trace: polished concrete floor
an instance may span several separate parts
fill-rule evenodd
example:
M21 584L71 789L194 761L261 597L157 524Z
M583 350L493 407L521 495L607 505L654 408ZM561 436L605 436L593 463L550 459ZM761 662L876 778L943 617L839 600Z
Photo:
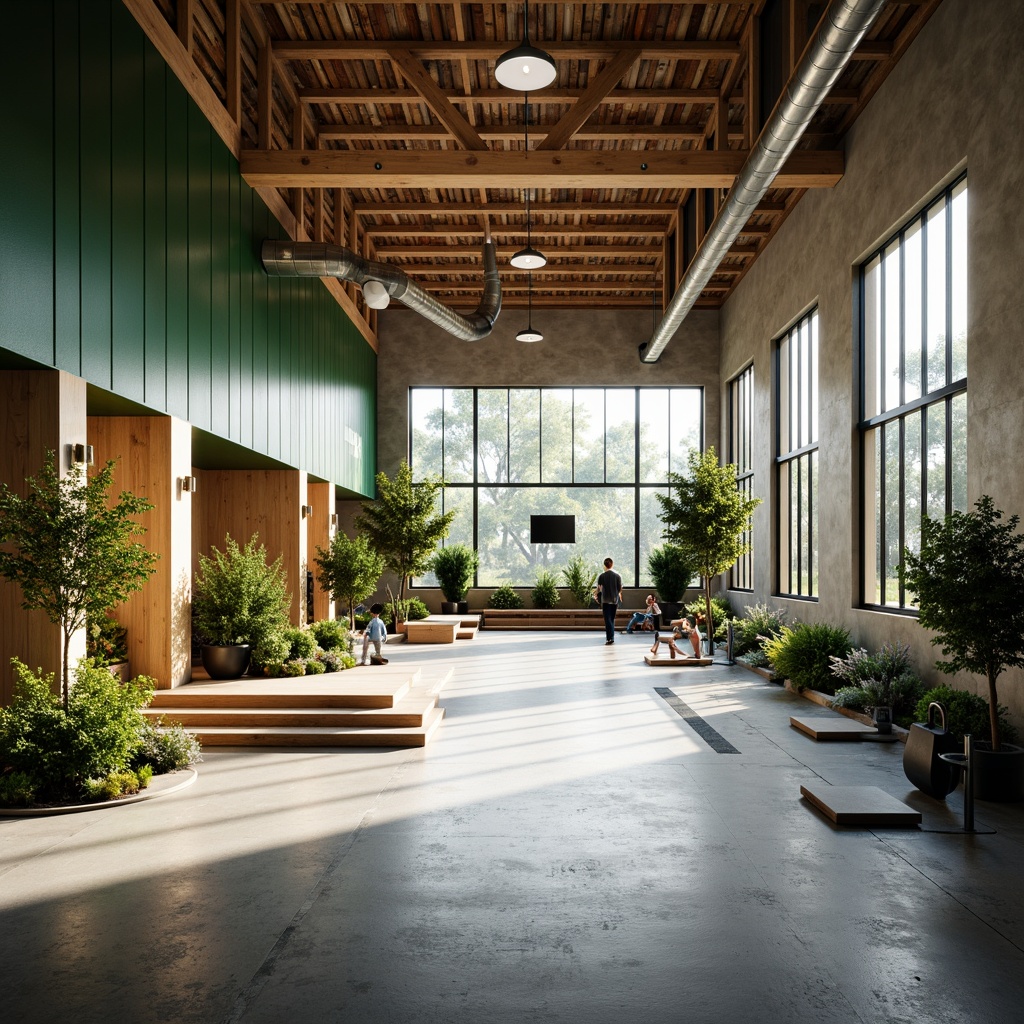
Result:
M599 634L485 633L456 647L389 647L392 662L457 659L456 676L442 695L449 716L429 749L414 751L209 751L196 785L172 796L128 807L44 819L0 820L0 1018L7 1024L30 1022L439 1024L505 1022L972 1022L998 1024L1024 1021L1024 808L978 804L977 823L995 834L942 833L960 826L960 791L944 805L912 792L901 771L901 745L818 744L787 726L793 711L827 713L739 668L657 669L643 666L644 637L622 637L610 648ZM875 785L924 811L922 832L834 828L799 798L800 783L822 779L832 784ZM718 754L654 691L667 685L738 751Z

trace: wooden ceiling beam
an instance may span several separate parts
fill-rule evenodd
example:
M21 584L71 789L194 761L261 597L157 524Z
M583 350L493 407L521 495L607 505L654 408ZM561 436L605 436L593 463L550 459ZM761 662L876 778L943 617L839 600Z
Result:
M611 258L660 259L662 252L660 245L579 245L550 248L544 253L549 260L580 260L590 257ZM437 258L479 255L481 247L474 245L447 245L436 243L432 244L412 244L405 246L394 245L377 247L376 254L378 258ZM499 259L512 255L520 248L519 244L509 243L495 246Z
M446 279L473 277L479 283L482 273L482 263L467 263L457 264L426 264L418 266L403 265L402 269L418 281L429 283L433 277L442 276ZM642 277L649 280L652 271L647 267L609 265L605 266L585 268L588 277L595 276L601 279L608 277ZM578 275L578 268L571 266L547 266L531 271L535 280L546 277L564 278L570 275ZM522 271L503 264L498 268L500 276L505 280L518 275L522 275ZM655 274L656 279L660 280L660 269Z
M453 132L442 125L415 125L395 124L382 127L371 124L347 124L321 123L318 128L318 138L330 141L354 140L383 141L425 140L438 141L455 137ZM582 127L573 133L572 138L582 140L703 139L705 134L704 125L668 125L609 124ZM475 135L481 139L504 141L522 140L524 134L523 129L515 126L496 126L475 128ZM536 150L549 150L546 139L551 137L557 125L530 125L530 137L545 140ZM730 133L731 137L742 138L742 130Z
M583 226L538 224L532 217L532 238L571 236L642 237L660 236L666 232L667 224L600 225L592 224ZM374 238L413 236L450 237L478 234L480 230L479 224L436 226L398 225L376 225L368 224L365 229L367 234ZM491 226L492 237L522 236L526 230L525 222L521 224Z
M534 214L626 215L635 214L658 216L674 216L679 204L671 202L618 201L610 199L605 200L566 202L531 202L531 209ZM449 201L439 197L426 208L421 200L369 202L355 202L352 207L356 216L413 215L423 217L457 215L475 216L480 210L481 202ZM492 214L520 213L523 209L522 201L488 201L487 210ZM788 208L786 202L762 200L754 211L759 214L783 212Z
M307 104L424 102L423 98L412 89L393 87L375 88L306 88L297 90L300 101ZM653 89L623 88L613 90L603 97L598 105L611 105L628 103L711 104L718 101L717 90L677 88ZM522 95L507 89L478 89L470 93L455 92L451 89L443 90L447 99L454 104L489 103L502 103L517 104L522 102ZM532 104L574 103L584 94L584 89L553 86L533 95ZM743 98L737 94L729 98L738 102Z
M243 176L251 187L446 188L688 188L731 187L748 155L742 151L652 151L646 152L575 150L541 153L430 151L305 151L244 151L239 159ZM841 180L844 167L843 151L796 151L791 155L772 185L776 188L832 188Z

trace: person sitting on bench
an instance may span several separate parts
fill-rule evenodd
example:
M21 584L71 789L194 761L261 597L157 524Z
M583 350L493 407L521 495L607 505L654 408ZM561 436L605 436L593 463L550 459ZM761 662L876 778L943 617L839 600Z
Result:
M634 612L626 628L626 632L632 634L636 628L645 631L656 631L656 625L655 618L661 615L661 611L653 595L648 595L646 599L646 606L644 610Z

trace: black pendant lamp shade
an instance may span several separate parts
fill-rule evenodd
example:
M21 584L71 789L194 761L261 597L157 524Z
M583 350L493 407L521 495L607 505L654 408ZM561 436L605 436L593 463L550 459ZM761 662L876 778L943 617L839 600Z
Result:
M524 8L523 39L519 46L507 51L500 56L495 66L495 77L502 86L520 92L537 90L548 86L555 79L557 71L554 61L550 55L530 43L528 35L528 17L529 5L527 1Z
M527 342L538 342L543 340L543 334L532 327L532 274L528 274L528 327L518 332L516 336L516 341Z

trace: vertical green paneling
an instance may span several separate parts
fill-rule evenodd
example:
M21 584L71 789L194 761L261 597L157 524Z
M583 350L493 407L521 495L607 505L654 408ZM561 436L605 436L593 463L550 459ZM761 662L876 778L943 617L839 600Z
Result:
M252 448L258 451L268 452L268 344L270 313L270 295L272 287L276 287L277 281L257 272L254 265L252 280L253 288L252 319L252 405L253 409ZM252 191L252 205L254 238L264 238L269 236L271 219L267 208Z
M227 392L228 416L226 436L237 437L241 436L240 353L240 264L240 251L241 245L239 201L241 180L238 173L237 164L226 150L225 157L229 164L226 176L228 192L228 274L226 283L228 308L228 369Z
M145 197L144 94L141 85L145 79L144 50L133 18L122 4L112 8L111 33L111 92L117 114L112 116L111 149L112 215L111 234L111 346L112 390L141 403L145 397L144 335L145 331Z
M112 112L111 107L111 10L107 4L90 5L80 23L81 83L80 101L82 121L80 194L81 198L81 246L82 375L106 389L111 389L111 336L112 322L111 299L111 226L113 201L111 171Z
M188 357L189 421L205 429L212 429L211 386L212 246L212 130L195 104L190 102L188 108Z
M167 269L168 265L166 136L167 108L167 67L153 47L144 46L144 144L145 184L144 217L145 229L144 348L144 403L159 409L167 408L168 397L167 390Z
M191 102L182 85L165 70L166 82L165 130L166 230L166 373L167 411L182 419L188 419L189 399L189 376L188 357L189 335L189 269L188 202L189 197L188 152L189 133L188 112Z
M240 400L240 431L238 437L240 443L249 447L253 447L253 306L254 280L260 271L256 255L253 251L254 243L253 206L254 194L247 184L239 179L239 299L240 361L238 377Z
M79 53L79 9L77 0L61 0L55 5L54 38L54 96L58 98L53 105L54 138L60 141L60 158L54 161L53 219L63 229L55 234L53 272L56 285L54 289L54 365L72 374L81 375L81 301L79 271L80 261L80 127L79 90L80 76Z
M231 436L229 383L232 372L230 342L230 260L231 254L230 235L229 182L232 160L226 147L214 144L211 156L211 339L210 354L211 376L211 431L222 436Z

